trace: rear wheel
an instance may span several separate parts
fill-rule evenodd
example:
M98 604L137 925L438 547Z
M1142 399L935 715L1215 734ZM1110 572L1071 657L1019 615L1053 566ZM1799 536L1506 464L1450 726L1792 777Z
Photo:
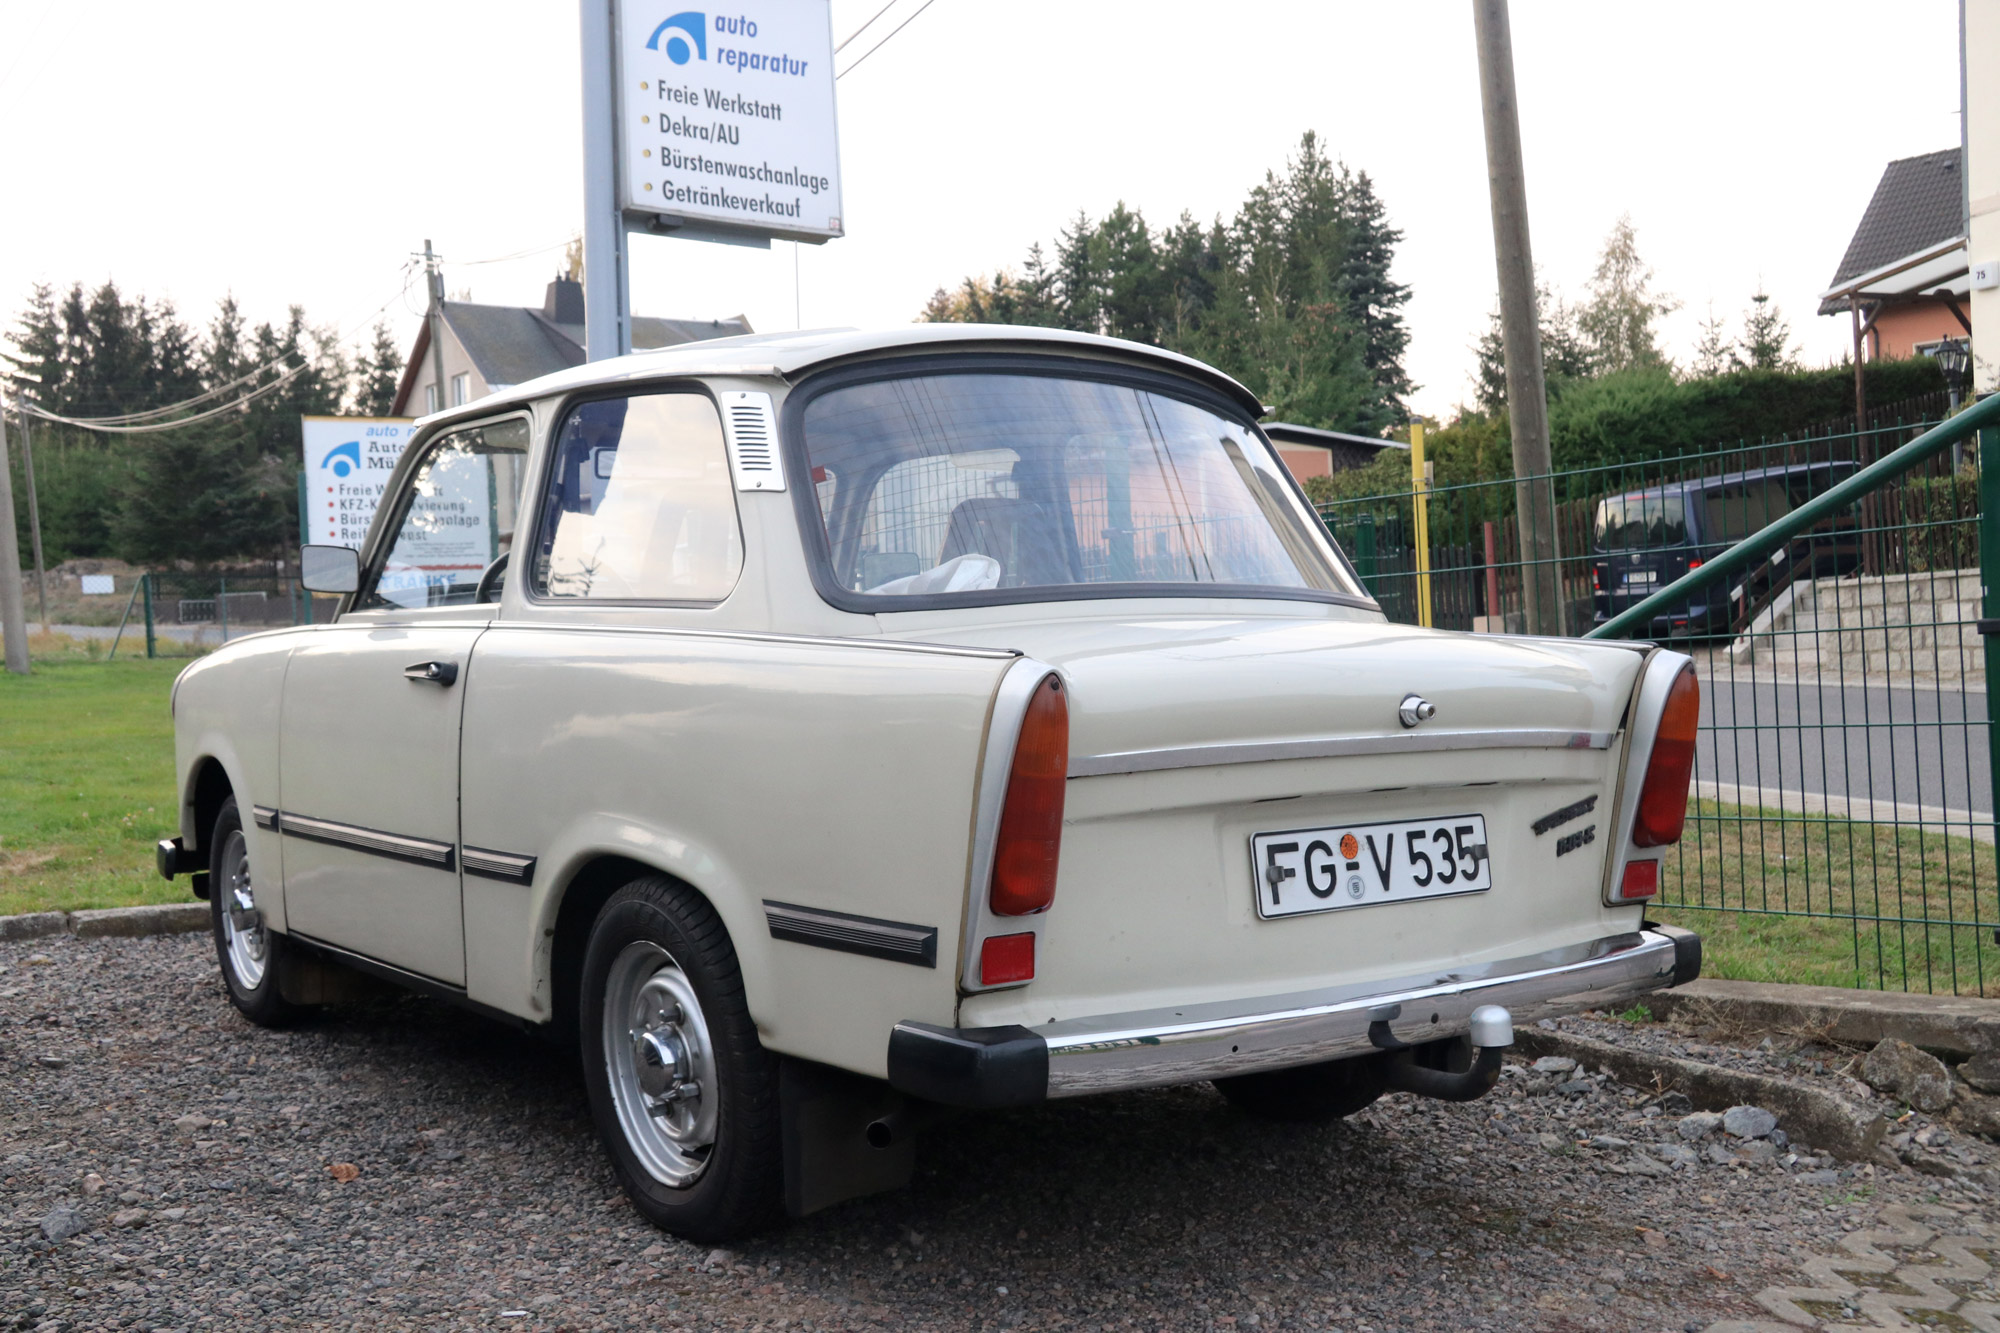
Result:
M233 1004L255 1024L278 1028L296 1019L303 1010L284 999L279 984L284 938L268 928L256 900L257 887L237 802L233 796L224 802L209 838L211 924L222 974Z
M1255 1073L1214 1080L1215 1087L1238 1109L1265 1118L1288 1121L1325 1121L1349 1116L1375 1102L1386 1089L1386 1070L1383 1056L1371 1055L1299 1067Z
M583 965L579 1020L586 1086L596 1125L626 1194L653 1223L694 1241L713 1242L738 1238L775 1219L782 1199L782 1165L776 1060L761 1047L744 997L741 976L726 930L707 903L685 886L658 875L636 881L611 896L593 926Z

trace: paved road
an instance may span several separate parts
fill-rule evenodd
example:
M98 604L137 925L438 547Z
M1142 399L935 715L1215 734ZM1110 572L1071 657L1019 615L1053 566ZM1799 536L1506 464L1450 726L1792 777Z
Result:
M1344 1124L1313 1126L1251 1121L1205 1086L1092 1098L951 1122L924 1138L912 1188L831 1209L718 1255L653 1231L621 1199L594 1139L574 1059L539 1041L425 999L393 999L331 1012L284 1033L248 1027L222 998L208 938L0 943L0 1329L661 1329L1173 1331L1678 1333L1762 1314L1752 1298L1893 1205L1937 1197L1969 1209L1987 1187L1871 1165L1739 1160L1726 1144L1670 1170L1635 1145L1695 1157L1641 1089L1513 1066L1501 1090L1470 1106L1391 1096ZM61 1209L83 1230L51 1245L42 1224Z
M1722 672L1712 677L1702 669L1704 731L1698 743L1696 779L1748 787L1983 812L1993 810L1984 691L1947 686L1842 685L1811 680L1733 679Z

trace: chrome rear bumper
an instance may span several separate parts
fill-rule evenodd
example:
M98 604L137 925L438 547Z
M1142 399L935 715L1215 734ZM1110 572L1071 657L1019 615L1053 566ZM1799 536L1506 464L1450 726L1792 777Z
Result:
M959 1106L1005 1106L1123 1089L1179 1084L1330 1060L1370 1052L1369 1025L1381 1011L1400 1005L1400 1017L1390 1023L1396 1038L1413 1043L1465 1034L1474 1008L1489 1003L1506 1007L1518 1024L1592 1008L1619 1007L1647 992L1687 982L1700 973L1700 940L1693 932L1649 924L1645 929L1524 958L1500 961L1455 973L1340 987L1276 998L1077 1019L1030 1028L951 1029L910 1022L899 1023L890 1038L890 1082L912 1096Z

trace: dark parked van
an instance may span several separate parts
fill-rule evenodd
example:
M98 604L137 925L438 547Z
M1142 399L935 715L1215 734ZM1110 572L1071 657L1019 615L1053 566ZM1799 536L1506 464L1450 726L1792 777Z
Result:
M1757 469L1660 485L1606 498L1596 508L1592 544L1594 620L1599 625L1853 474L1858 466L1851 459ZM1655 616L1647 633L1654 638L1728 633L1736 616L1760 603L1794 578L1845 573L1858 566L1860 551L1853 512L1831 516L1774 553L1767 561L1721 585L1711 586Z

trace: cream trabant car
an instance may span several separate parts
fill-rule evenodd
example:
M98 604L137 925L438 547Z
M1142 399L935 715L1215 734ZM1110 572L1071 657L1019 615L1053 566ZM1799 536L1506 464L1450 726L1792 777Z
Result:
M1208 1079L1245 1111L1298 1118L1347 1115L1392 1088L1467 1100L1491 1087L1514 1021L1613 1004L1697 974L1698 938L1642 920L1685 812L1698 695L1687 658L1648 646L1443 634L1388 623L1256 426L1258 400L1220 372L1154 348L1048 330L934 326L719 340L590 364L424 419L390 480L363 550L306 548L307 584L344 594L337 620L241 638L186 669L174 690L181 833L159 856L213 902L215 945L232 999L253 1022L277 1023L374 975L578 1042L594 1117L626 1191L653 1220L690 1238L721 1238L908 1178L913 1130L940 1113ZM330 477L310 502L347 499Z

